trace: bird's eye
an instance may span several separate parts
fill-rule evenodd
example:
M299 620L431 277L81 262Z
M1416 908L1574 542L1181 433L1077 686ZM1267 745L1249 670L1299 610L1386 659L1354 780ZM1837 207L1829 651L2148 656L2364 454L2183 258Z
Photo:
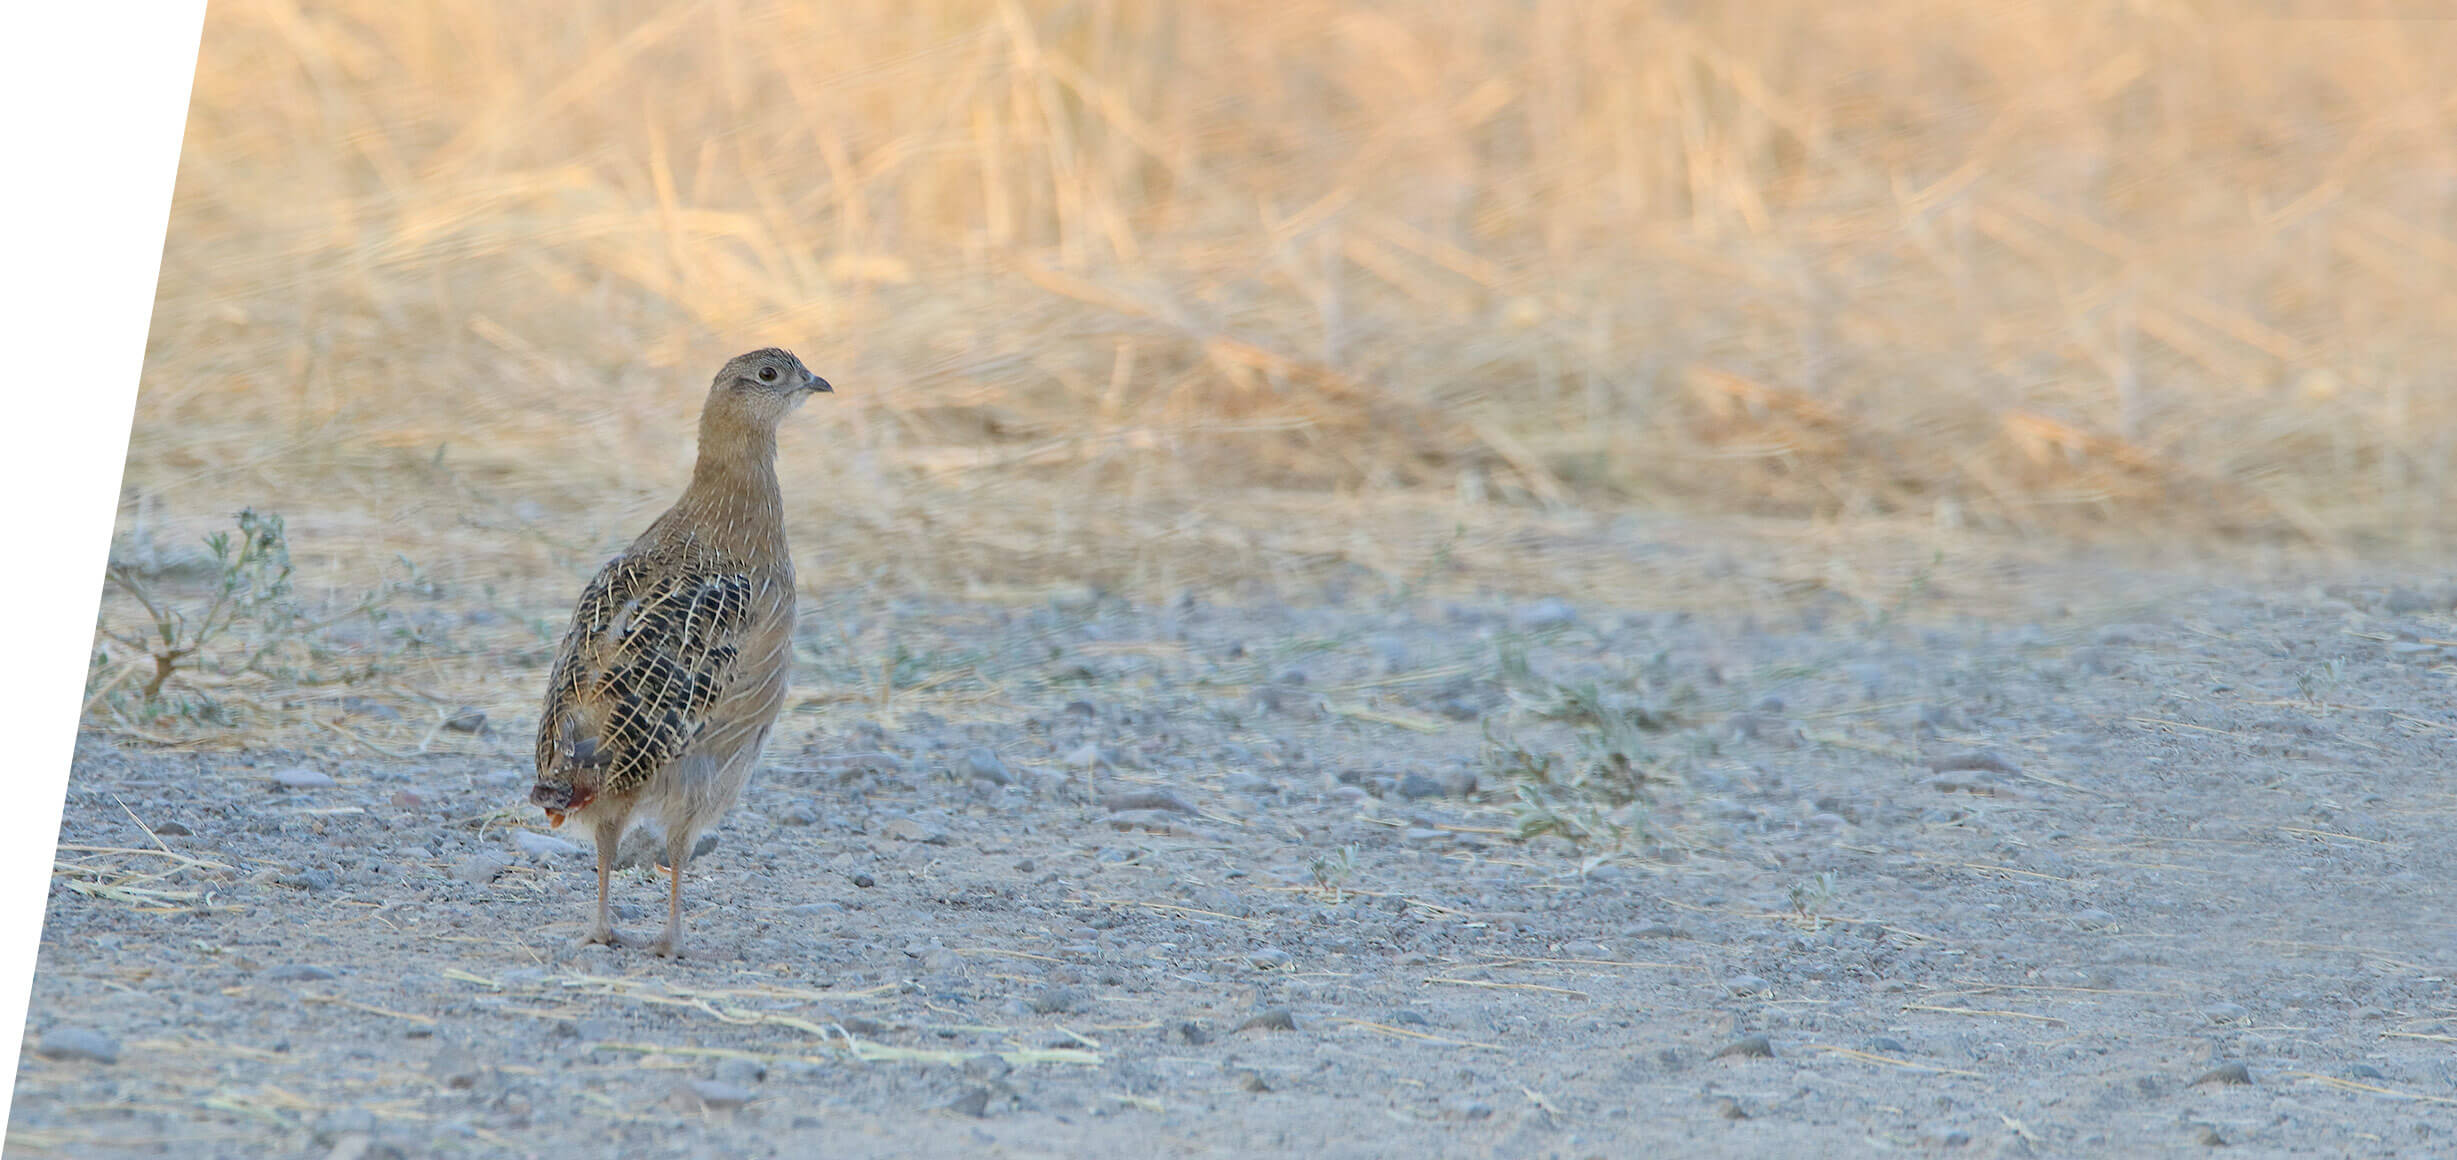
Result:
M772 367L761 368L758 378L763 382L773 383L778 379L778 371Z

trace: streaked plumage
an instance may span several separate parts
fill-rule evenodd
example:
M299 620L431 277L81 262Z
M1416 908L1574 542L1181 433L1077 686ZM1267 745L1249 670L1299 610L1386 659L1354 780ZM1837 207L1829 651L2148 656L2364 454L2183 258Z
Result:
M789 353L771 348L736 357L718 374L702 413L697 466L684 496L585 588L553 667L536 741L537 782L529 796L558 827L569 817L590 825L597 843L600 895L592 942L616 942L606 895L610 868L622 834L638 817L654 818L665 834L673 877L666 931L655 945L661 953L680 954L680 882L694 837L732 806L754 768L786 693L794 603L792 568L783 533L781 498L773 467L776 423L811 393L831 390Z

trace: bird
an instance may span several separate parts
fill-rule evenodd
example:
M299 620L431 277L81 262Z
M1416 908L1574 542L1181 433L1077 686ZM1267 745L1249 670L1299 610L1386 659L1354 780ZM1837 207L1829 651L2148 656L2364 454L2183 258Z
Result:
M775 465L779 422L812 396L834 389L787 350L766 347L728 360L714 379L699 420L696 464L681 497L592 579L581 594L550 671L536 738L536 779L528 797L557 829L568 820L593 832L599 889L594 925L582 944L633 945L610 922L609 880L622 836L635 821L652 820L664 835L672 879L663 936L646 945L664 958L683 956L682 879L696 836L731 808L754 771L787 692L796 595Z

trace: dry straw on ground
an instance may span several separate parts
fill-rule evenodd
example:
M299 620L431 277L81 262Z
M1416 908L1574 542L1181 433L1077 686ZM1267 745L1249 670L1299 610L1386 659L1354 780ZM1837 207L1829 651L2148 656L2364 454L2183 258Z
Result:
M2449 333L2457 259L2457 24L2396 18L2397 4L2209 5L2153 0L2080 5L1228 2L392 4L228 0L210 11L130 460L129 496L185 529L246 503L287 512L330 561L370 572L396 549L557 594L675 489L698 393L721 358L758 343L790 344L844 389L788 446L797 543L821 582L887 577L988 588L1066 581L1165 590L1213 577L1279 575L1337 562L1396 576L1424 566L1458 528L1486 540L1485 579L1587 579L1506 547L1529 511L1675 509L1976 533L2164 530L2358 546L2430 547L2457 524L2446 496L2457 433Z

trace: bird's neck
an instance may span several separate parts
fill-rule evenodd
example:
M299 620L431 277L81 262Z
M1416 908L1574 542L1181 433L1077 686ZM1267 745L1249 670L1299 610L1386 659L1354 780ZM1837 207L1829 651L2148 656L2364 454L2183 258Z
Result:
M693 512L703 533L713 535L727 550L748 551L763 548L782 537L782 499L775 470L776 434L773 424L730 413L727 409L713 407L702 416L697 459L692 478L676 510Z

